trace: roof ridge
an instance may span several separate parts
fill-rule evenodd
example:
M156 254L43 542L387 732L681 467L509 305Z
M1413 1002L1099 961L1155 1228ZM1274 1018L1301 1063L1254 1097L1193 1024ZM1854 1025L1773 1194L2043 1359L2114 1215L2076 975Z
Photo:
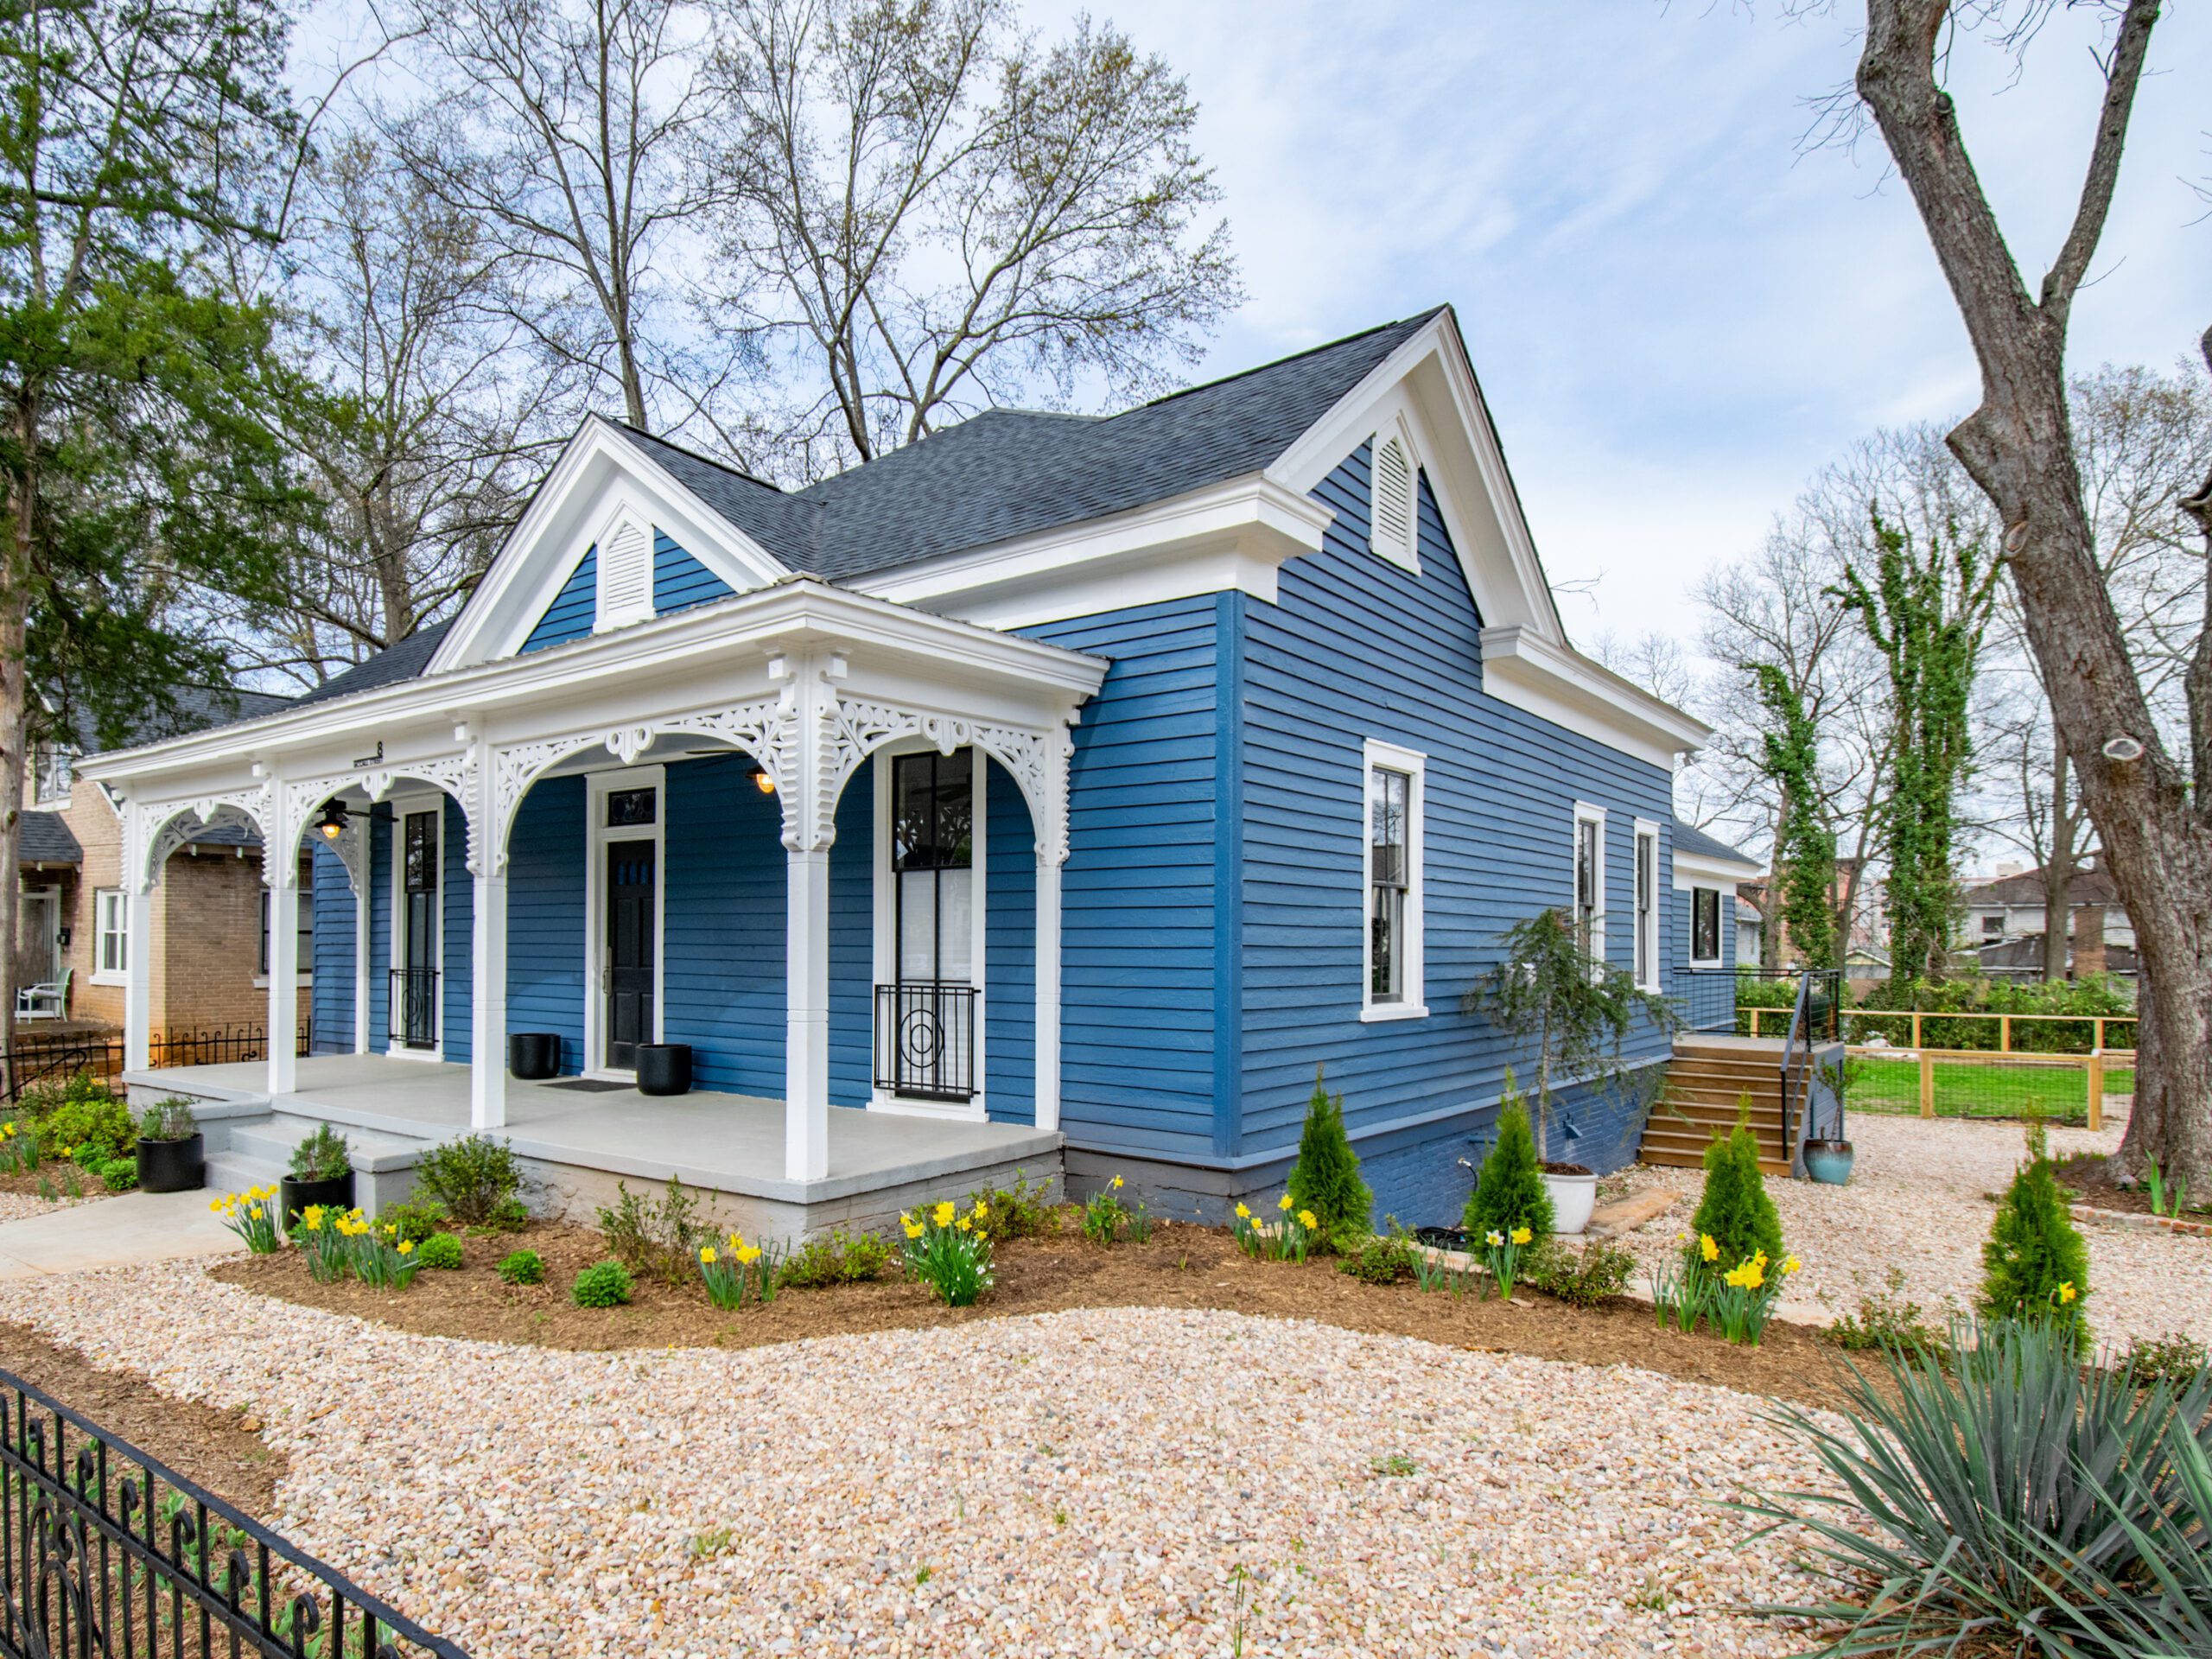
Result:
M620 421L594 412L594 417L603 421L626 435L667 448L737 479L768 490L780 496L795 497L799 492L791 492L730 463L661 435L634 426L626 420Z
M1191 395L1227 385L1397 328L1425 324L1449 308L1441 303L1412 317L1390 321L1213 379L1195 384L1122 410L1104 418L1110 420L1143 410L1157 408Z

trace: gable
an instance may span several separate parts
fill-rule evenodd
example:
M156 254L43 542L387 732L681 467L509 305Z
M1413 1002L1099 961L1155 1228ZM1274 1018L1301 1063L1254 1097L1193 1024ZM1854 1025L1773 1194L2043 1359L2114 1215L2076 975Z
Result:
M788 576L791 571L662 465L654 448L595 417L574 437L423 671L435 673L529 652L645 622L763 587Z

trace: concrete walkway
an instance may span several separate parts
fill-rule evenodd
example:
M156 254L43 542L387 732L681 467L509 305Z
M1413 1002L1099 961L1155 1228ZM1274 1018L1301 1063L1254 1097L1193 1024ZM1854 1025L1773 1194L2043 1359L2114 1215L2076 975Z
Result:
M210 1192L200 1191L167 1194L130 1193L0 1224L0 1281L79 1272L99 1268L203 1255L239 1248L239 1240L209 1208Z

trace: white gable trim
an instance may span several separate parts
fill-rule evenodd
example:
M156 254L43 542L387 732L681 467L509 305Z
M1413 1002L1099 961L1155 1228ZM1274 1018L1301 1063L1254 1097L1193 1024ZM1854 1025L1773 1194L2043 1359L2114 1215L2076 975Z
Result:
M1719 887L1726 897L1734 897L1736 883L1760 879L1765 873L1762 868L1747 861L1731 860L1678 849L1673 852L1673 890L1682 893L1698 887Z
M651 561L652 531L658 529L739 594L768 585L794 574L703 502L609 423L592 416L570 441L433 656L426 674L466 667L514 653L574 573L584 552L626 514L647 527L646 558ZM617 607L632 622L652 615L649 571L644 610L634 615Z
M1486 626L1479 634L1484 691L1564 728L1670 771L1678 754L1696 748L1712 736L1712 728L1562 645L1546 641L1527 626Z

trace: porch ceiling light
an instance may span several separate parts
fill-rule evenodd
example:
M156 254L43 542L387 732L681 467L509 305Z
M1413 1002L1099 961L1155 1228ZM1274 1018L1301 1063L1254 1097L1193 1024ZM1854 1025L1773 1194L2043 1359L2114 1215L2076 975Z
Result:
M753 774L753 780L756 787L765 795L772 795L776 790L775 779L765 768L757 766Z
M348 811L344 803L334 798L325 803L322 813L314 827L326 842L334 842L343 834L348 823Z

